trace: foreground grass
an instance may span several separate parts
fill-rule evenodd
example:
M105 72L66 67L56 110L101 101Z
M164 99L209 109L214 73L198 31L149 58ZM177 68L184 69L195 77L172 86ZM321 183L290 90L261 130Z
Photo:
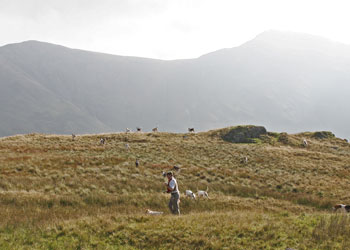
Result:
M349 235L350 221L348 217L342 216L307 215L303 214L297 216L286 213L268 213L235 211L237 212L213 213L205 212L185 215L178 217L169 216L121 215L102 215L95 217L84 217L84 219L63 221L57 224L39 227L26 227L16 228L9 226L0 229L0 247L4 249L131 249L272 249L284 249L289 246L298 249L349 249L350 243Z
M350 145L339 138L316 139L309 133L290 135L283 134L283 142L278 133L271 133L256 144L235 144L223 141L220 135L224 130L195 134L145 133L94 135L79 136L74 141L68 136L34 134L0 138L0 249L163 249L169 248L182 249L283 249L290 247L297 249L349 249L350 243L348 239L350 224L348 217L330 215L330 208L335 203L350 203L348 188L350 172ZM181 197L181 217L170 216L167 208L168 196L162 193L164 179L160 173L170 169L176 164L182 168L177 177L181 191L209 188L209 200L192 200ZM165 216L149 217L144 214L146 208L165 212ZM107 138L105 145L99 145L99 137ZM302 146L302 138L307 138L309 147ZM134 163L138 158L141 166L136 168ZM249 162L241 162L242 157L247 157ZM131 147L128 151L125 146L126 142Z

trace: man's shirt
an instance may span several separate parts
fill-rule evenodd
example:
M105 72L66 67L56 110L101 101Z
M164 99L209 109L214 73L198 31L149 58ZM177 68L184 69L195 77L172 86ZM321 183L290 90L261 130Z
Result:
M169 182L168 186L172 189L174 189L174 190L170 192L172 193L177 193L179 192L177 182L175 178L173 177Z

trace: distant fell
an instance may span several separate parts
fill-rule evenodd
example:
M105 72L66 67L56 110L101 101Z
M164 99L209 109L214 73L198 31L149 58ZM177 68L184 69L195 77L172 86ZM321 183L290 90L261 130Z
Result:
M70 133L95 133L121 131L127 127L134 129L138 126L147 131L156 126L162 131L186 131L188 127L195 127L197 131L230 126L237 124L261 124L275 131L285 131L292 132L303 131L330 130L340 137L349 137L350 117L346 116L350 101L350 46L306 34L276 31L268 31L259 35L254 39L238 47L216 51L194 59L167 61L143 58L111 55L68 48L43 42L31 41L0 47L0 136L36 132L69 134Z

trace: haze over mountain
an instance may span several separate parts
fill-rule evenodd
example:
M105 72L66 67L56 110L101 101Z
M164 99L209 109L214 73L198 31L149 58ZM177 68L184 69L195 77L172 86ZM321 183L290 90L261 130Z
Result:
M194 59L168 61L133 57L118 56L72 49L42 42L30 41L0 47L0 136L34 132L57 133L96 133L118 131L139 126L146 130L158 125L161 131L183 131L192 126L199 130L203 130L240 124L250 124L263 125L272 131L286 131L291 132L317 130L330 130L340 137L350 137L350 118L346 112L350 104L350 46L306 34L274 31L268 31L259 35L254 39L238 47L219 50Z

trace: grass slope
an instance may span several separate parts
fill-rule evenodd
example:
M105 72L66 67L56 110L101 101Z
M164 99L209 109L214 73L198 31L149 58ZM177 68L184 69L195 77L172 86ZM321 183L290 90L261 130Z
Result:
M270 133L252 144L235 144L222 140L222 136L229 128L196 134L146 133L122 133L98 135L80 135L73 142L70 136L35 134L13 136L0 139L0 232L0 248L10 249L169 249L284 249L289 246L298 249L350 249L350 220L347 216L330 214L330 208L335 203L350 203L350 195L347 188L350 182L350 144L338 138L315 139L313 132L293 135ZM187 189L196 190L209 188L210 199L191 200L181 195L181 217L170 216L167 207L168 195L164 194L162 171L170 170L175 163L182 168L177 177L181 192ZM145 215L146 208L165 212L164 216L154 217ZM99 137L106 137L106 145L99 145ZM137 169L134 163L137 157L141 163ZM308 146L304 147L302 142L305 137L308 141ZM241 162L242 157L248 157L248 162ZM124 147L127 142L130 147L129 151Z

